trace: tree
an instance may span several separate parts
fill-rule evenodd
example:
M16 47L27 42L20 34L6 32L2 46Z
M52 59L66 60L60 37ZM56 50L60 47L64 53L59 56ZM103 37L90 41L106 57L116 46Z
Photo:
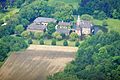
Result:
M44 33L39 32L35 32L34 35L35 39L38 39L39 40L43 38L45 36L43 35Z
M51 45L56 45L56 39L52 39Z
M15 33L19 35L24 31L24 29L23 25L17 25L15 28Z
M72 32L69 37L70 37L70 40L74 41L78 39L79 37L77 33L73 32Z
M7 5L7 0L2 0L0 1L2 9L4 12L7 6L6 3Z
M4 60L7 56L7 55L10 50L8 45L4 42L0 40L0 61L4 61Z
M56 39L58 40L62 40L62 36L59 34L61 33L55 32L51 35Z
M55 28L56 24L54 23L48 23L47 29L48 35L49 33L52 37L52 34L57 30Z
M62 20L65 21L69 21L74 20L73 15L72 17L73 11L73 6L71 5L66 4L62 2L59 2L54 5L55 9L55 13L53 15L57 20L62 21Z
M40 39L40 45L44 45L44 40L42 39Z
M93 17L87 14L83 14L81 17L82 20L92 21L93 19Z
M21 33L21 36L25 38L32 38L32 33L29 31L25 31Z
M64 40L63 44L64 46L68 46L68 41L66 40Z
M29 23L30 22L26 19L22 18L20 22L22 25L26 27Z
M116 32L112 31L108 32L105 32L107 33L101 32L97 33L96 35L89 38L88 38L79 45L79 48L77 52L75 60L70 63L70 65L67 65L67 66L64 71L55 75L49 77L50 79L48 80L67 80L65 76L67 75L67 76L71 75L72 76L78 76L76 77L80 80L118 80L120 79L119 75L120 65L119 67L120 61L120 34ZM73 78L72 80L74 80Z
M28 39L28 44L32 44L33 43L32 39Z
M80 44L80 42L78 41L77 42L76 40L75 45L77 48Z

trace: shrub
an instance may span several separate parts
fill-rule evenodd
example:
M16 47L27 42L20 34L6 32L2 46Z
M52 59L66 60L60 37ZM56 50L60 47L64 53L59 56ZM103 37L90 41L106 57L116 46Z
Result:
M77 33L73 32L72 32L69 37L70 37L70 40L73 41L77 40L79 37Z
M29 39L28 42L28 44L32 44L33 43L32 39Z
M43 38L44 37L44 33L39 32L35 32L34 34L34 38L39 40Z
M66 40L64 40L63 44L64 46L68 46L68 41Z
M66 37L67 36L63 33L61 33L62 39L65 39Z
M61 35L57 35L59 36L56 36L57 41L58 40L62 40L62 36Z
M40 41L40 45L44 45L44 40L42 38Z
M56 39L58 40L62 40L62 36L59 34L61 33L55 32L51 35Z
M56 45L56 39L52 39L51 45Z
M80 17L82 18L80 19L89 21L93 20L93 17L87 14L85 14Z
M21 36L25 38L32 38L32 33L29 31L25 31L21 33Z
M80 45L79 41L76 41L75 44L76 48L77 47Z

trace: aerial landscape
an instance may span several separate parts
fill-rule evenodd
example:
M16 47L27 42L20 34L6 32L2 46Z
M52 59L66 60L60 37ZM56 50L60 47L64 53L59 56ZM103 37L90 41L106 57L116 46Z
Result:
M120 0L0 0L0 80L120 80Z

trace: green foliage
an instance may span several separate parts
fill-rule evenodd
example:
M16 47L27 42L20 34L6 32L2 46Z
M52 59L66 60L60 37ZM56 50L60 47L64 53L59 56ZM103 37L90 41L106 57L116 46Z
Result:
M90 37L80 44L79 49L78 49L75 61L72 61L70 65L69 65L65 68L64 72L61 73L61 75L57 75L51 76L51 78L47 80L56 80L54 79L60 80L58 79L63 80L67 78L62 74L67 75L75 75L80 80L119 80L120 78L119 76L120 72L120 56L120 34L116 32L112 31L111 31L107 33L99 32L95 35L91 37ZM58 74L60 74L59 72Z
M120 2L119 0L80 0L79 2L79 6L78 13L82 15L83 14L87 14L94 15L94 17L101 20L101 19L105 19L107 15L107 17L113 17L119 19L120 19L120 15L119 17L120 13L120 9L119 11L120 5L119 6Z
M73 6L71 5L65 4L62 2L58 2L60 3L56 3L55 6L55 13L53 15L57 20L62 21L62 20L65 21L70 21L74 19L72 16L73 12Z
M56 39L52 39L51 45L56 45Z
M64 46L68 46L68 41L66 40L64 40L63 44Z
M25 42L23 38L15 37L11 36L7 36L0 39L0 61L3 61L7 56L8 52L13 51L19 51L20 49L24 49L28 47L27 43Z
M75 45L77 48L80 44L80 42L78 41L77 42L76 40Z
M54 23L49 23L47 27L47 30L48 34L52 35L56 30L55 28L56 24Z
M73 75L67 74L63 72L59 73L53 75L56 77L50 76L48 78L48 80L79 80L76 75Z
M40 45L44 45L44 40L42 38L40 41Z
M35 32L34 34L34 38L39 40L43 38L44 37L44 33L39 32Z
M32 39L28 39L28 44L32 44L33 43Z
M81 17L82 20L92 21L93 19L93 17L87 14L83 14Z
M62 39L65 39L66 38L66 34L62 33L61 32Z
M32 33L29 31L25 31L21 33L21 36L25 38L32 38Z
M17 25L15 28L15 33L17 34L21 34L24 30L24 29L23 25Z
M62 40L62 36L59 34L61 33L55 32L51 35L56 39L58 40Z
M72 32L69 37L70 37L70 40L73 41L77 40L79 37L77 33L73 32Z

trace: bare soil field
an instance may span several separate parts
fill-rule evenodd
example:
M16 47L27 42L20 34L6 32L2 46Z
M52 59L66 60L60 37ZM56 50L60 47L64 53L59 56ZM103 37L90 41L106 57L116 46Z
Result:
M74 57L77 50L77 48L73 47L68 47L52 46L46 46L36 45L32 45L25 51L14 53L10 56L1 68L0 71L0 80L46 80L46 78L47 76L55 73L61 71L63 71L65 66L66 66L66 64L75 59L74 58Z

